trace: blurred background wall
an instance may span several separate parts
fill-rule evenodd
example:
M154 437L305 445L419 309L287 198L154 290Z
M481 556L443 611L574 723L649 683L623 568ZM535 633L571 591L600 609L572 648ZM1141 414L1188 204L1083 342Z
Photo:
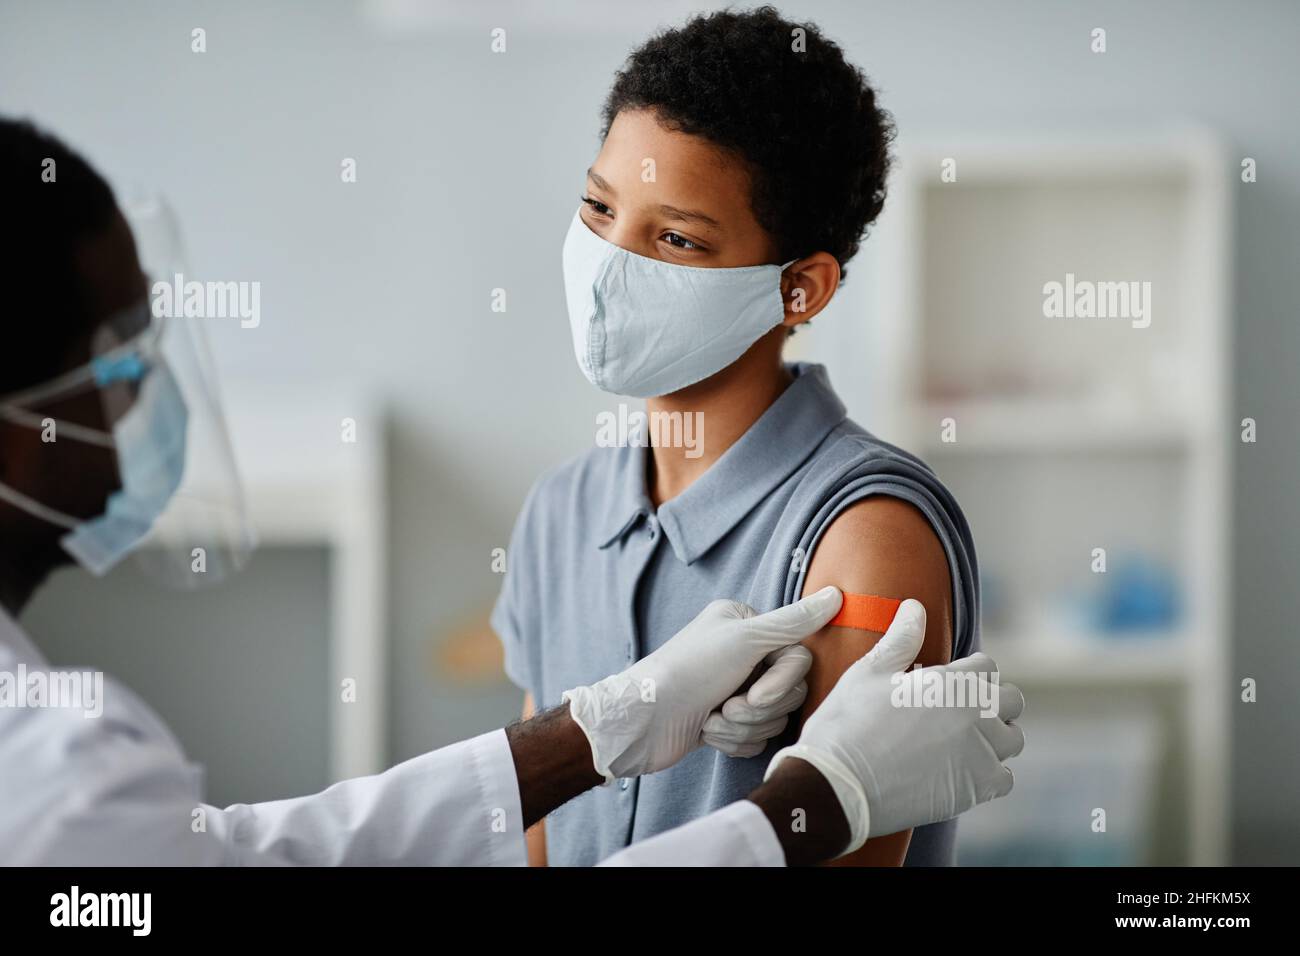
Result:
M287 387L301 396L359 395L384 418L363 423L386 438L386 758L394 761L499 724L518 712L519 694L451 640L469 648L501 581L491 570L491 549L503 546L528 484L546 467L590 445L595 413L614 404L588 386L574 366L563 307L559 248L597 142L598 110L613 72L638 41L710 4L411 2L192 3L188 2L0 3L0 113L30 116L77 147L120 188L162 191L180 215L196 277L262 282L262 322L256 330L215 322L211 332L229 394ZM1300 642L1296 641L1300 465L1295 446L1300 338L1294 283L1300 272L1300 69L1293 54L1300 14L1293 3L1168 3L786 2L785 15L816 20L875 81L900 130L900 141L954 131L1132 128L1186 120L1216 131L1232 154L1258 160L1259 182L1234 188L1229 422L1256 417L1261 440L1232 454L1231 655L1233 673L1261 679L1260 704L1231 708L1231 861L1278 863L1300 859L1300 831L1292 816L1299 800ZM299 606L275 610L272 596L320 594L319 551L309 549L286 583L275 551L250 585L266 631L252 642L244 622L235 645L247 651L313 625ZM872 428L873 408L853 380L857 366L836 347L844 307L805 334L805 355L827 360L857 419ZM216 798L251 799L325 781L316 740L294 771L276 779L213 772ZM60 581L27 623L69 627L62 595L77 597L84 627L130 628L129 608L100 609L82 584ZM211 649L165 638L172 611L152 617L159 638L142 656L171 652L201 668ZM885 225L865 245L850 285L876 281ZM223 743L197 732L184 741L206 763L219 762ZM1108 53L1089 53L1090 29L1107 28ZM491 28L507 29L507 54L491 54ZM340 183L342 159L356 159L357 183ZM191 29L206 30L207 53L191 53ZM507 289L508 311L492 311L492 289ZM184 721L186 699L165 706L165 716ZM251 413L274 418L274 402Z

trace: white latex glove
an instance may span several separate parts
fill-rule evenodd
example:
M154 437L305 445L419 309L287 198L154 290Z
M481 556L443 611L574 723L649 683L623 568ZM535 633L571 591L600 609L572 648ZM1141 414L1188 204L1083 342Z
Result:
M764 614L736 601L715 601L661 647L623 672L591 685L564 692L573 720L582 728L591 744L595 768L608 782L668 768L704 742L704 728L712 713L750 677L757 665L767 659L771 665L744 697L750 709L740 716L754 720L731 721L721 716L710 727L710 738L730 745L729 734L741 740L741 749L780 733L790 712L801 704L807 689L799 690L811 656L797 652L783 656L779 653L820 630L839 610L843 599L837 588L828 587L795 603Z
M802 707L808 691L805 679L813 661L811 652L801 644L795 644L770 653L764 660L767 669L745 692L729 699L705 721L702 734L702 743L733 757L754 757L765 749L769 740L778 735L786 728L790 714Z
M816 767L831 784L848 819L851 837L844 853L855 851L868 839L951 818L1011 790L1014 777L1003 761L1023 751L1024 734L1012 723L1023 711L1024 697L1014 685L999 682L996 664L982 653L945 665L921 668L904 674L923 644L926 617L921 603L910 599L902 603L890 627L875 647L847 670L817 710L805 720L798 743L778 751L769 765L766 778L788 757L801 758ZM922 687L946 673L961 674L965 685L960 691L946 679L937 698L943 706L896 706L895 694L902 696L901 682L910 682L913 702L923 702ZM996 716L981 716L980 700L989 701L995 702Z

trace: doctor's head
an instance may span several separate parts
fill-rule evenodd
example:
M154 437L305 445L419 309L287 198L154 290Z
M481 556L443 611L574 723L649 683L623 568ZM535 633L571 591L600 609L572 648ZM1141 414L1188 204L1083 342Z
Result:
M893 124L861 72L814 25L786 21L770 6L750 12L718 12L655 36L632 53L615 80L603 110L603 143L587 174L579 215L587 229L607 242L637 256L688 267L719 269L791 263L778 280L787 307L778 327L768 327L755 345L777 362L787 332L818 314L830 301L867 230L883 209Z
M71 560L58 544L66 530L12 503L15 494L50 509L79 518L97 514L120 483L114 450L97 444L62 438L44 422L66 423L100 432L106 430L104 402L95 389L72 389L30 402L10 403L7 398L27 394L90 362L105 322L145 296L147 290L130 231L105 180L70 148L27 123L0 118L0 186L10 240L2 267L6 297L0 354L0 521L0 600L12 601L13 593L31 589L55 566Z

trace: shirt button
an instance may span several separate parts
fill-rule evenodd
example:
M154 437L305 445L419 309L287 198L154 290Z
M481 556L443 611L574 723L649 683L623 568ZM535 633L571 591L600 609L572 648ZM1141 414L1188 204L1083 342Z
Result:
M656 520L652 518L647 521L647 532L650 539L654 540L656 536L658 528Z
M625 778L620 780L620 790L626 791L629 785L629 781Z

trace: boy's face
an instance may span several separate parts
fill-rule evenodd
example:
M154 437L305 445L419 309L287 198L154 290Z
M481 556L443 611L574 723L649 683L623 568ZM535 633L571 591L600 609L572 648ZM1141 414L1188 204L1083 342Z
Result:
M588 227L607 241L633 253L681 265L700 267L741 267L775 262L778 253L769 234L758 223L751 209L749 176L740 161L701 138L663 128L650 110L624 111L618 113L588 174L581 216Z

